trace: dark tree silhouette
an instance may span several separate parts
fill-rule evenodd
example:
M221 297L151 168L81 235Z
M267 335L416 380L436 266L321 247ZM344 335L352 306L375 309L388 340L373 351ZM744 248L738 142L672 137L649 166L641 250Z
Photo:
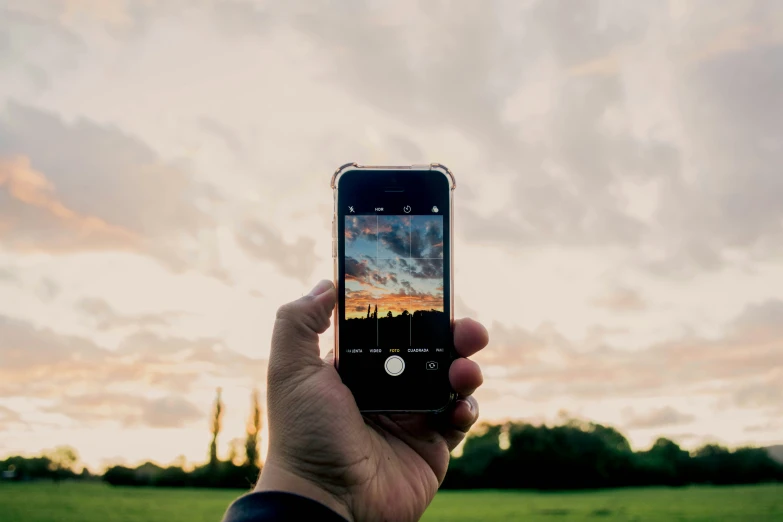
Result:
M211 429L212 439L210 447L209 460L209 464L214 467L218 464L217 449L217 444L218 436L222 426L222 418L224 409L221 397L222 393L222 388L217 388L216 398L213 406L211 424Z
M706 445L689 454L669 439L659 438L648 451L633 452L625 436L613 428L590 422L570 421L562 426L537 426L521 423L510 423L503 425L486 425L467 437L461 457L452 459L443 487L461 489L481 488L577 489L659 485L678 486L690 484L749 484L783 480L783 465L773 460L765 448L740 448L733 450L717 445ZM505 437L506 444L500 444Z
M584 421L570 421L560 427L512 422L501 425L484 425L471 432L465 442L461 456L452 459L442 488L461 489L475 488L560 490L614 487L703 484L721 485L783 482L783 465L773 460L766 448L740 448L732 450L716 445L707 445L689 453L670 440L661 437L646 451L634 452L623 435L614 428ZM106 482L117 485L159 486L233 487L247 489L258 476L258 468L244 463L237 465L229 460L215 465L208 463L187 472L176 466L163 468L149 462L134 469L120 466L111 467L102 477ZM13 470L13 480L54 477L49 457L24 458L11 457L0 463L0 471ZM257 399L255 394L252 420L261 407L256 408ZM249 423L258 434L262 425ZM69 469L68 477L78 478Z
M246 465L259 467L259 452L260 434L262 426L262 421L260 399L259 391L256 388L253 392L251 400L251 413L246 427L247 435L245 447L246 451Z

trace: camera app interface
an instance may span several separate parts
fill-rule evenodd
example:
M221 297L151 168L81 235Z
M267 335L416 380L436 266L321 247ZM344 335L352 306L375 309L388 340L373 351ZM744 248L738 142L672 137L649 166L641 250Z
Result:
M344 218L344 256L343 260L345 288L343 320L340 327L341 363L360 371L357 378L377 382L378 378L394 384L418 381L435 383L443 372L448 370L447 345L449 341L450 325L445 306L444 251L444 218L438 207L427 208L428 214L403 214L391 215L379 213L361 215L348 211ZM411 207L405 206L399 209L408 212Z

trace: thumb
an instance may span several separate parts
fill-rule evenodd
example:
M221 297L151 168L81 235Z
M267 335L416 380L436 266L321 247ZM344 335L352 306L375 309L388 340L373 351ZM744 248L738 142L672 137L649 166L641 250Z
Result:
M287 373L311 365L321 365L318 336L329 327L331 314L336 302L336 293L333 283L327 280L322 280L306 295L279 308L277 314L273 332L270 356L270 371Z

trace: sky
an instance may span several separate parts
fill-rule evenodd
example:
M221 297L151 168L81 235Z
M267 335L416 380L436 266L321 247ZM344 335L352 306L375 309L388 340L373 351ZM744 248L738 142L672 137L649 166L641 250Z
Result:
M219 454L226 456L229 440L242 436L254 386L263 390L271 330L277 307L306 293L319 279L332 277L330 174L349 160L370 164L445 163L455 174L455 299L457 316L472 316L488 326L492 344L478 356L486 383L477 393L483 419L556 423L570 415L616 426L638 450L664 435L691 449L706 442L735 445L783 443L783 6L777 1L694 1L270 2L243 0L0 0L0 454L32 453L69 443L94 470L115 462L206 460L209 445L208 416L216 387L222 386L226 410ZM331 330L321 338L324 352L333 345Z
M345 216L345 271L346 277L345 294L346 318L367 318L369 305L374 313L377 305L378 317L385 317L389 313L396 317L406 311L411 314L419 310L444 311L443 216L415 215L349 215Z

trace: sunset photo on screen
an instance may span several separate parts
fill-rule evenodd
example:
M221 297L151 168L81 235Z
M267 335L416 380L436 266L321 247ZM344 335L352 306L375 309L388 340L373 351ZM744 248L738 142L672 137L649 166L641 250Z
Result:
M444 307L443 223L443 216L407 216L358 215L345 217L345 300L346 334L356 343L382 347L425 346L438 343L438 333L446 318Z

